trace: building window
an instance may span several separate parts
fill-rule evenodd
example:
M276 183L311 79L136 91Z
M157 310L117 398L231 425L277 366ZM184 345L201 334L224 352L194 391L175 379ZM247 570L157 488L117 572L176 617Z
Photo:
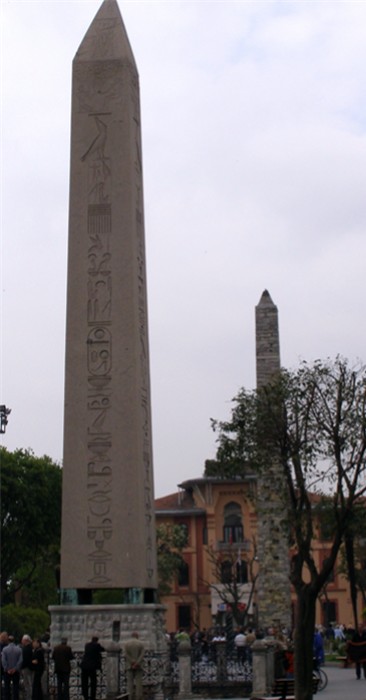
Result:
M331 583L335 583L335 576L334 567L333 567L326 581L326 585ZM324 564L328 562L328 557L325 557L323 560Z
M233 577L232 574L232 562L228 560L224 560L221 564L221 583L225 584L226 583L231 583Z
M183 629L189 631L191 624L191 605L179 605L178 608L178 629Z
M237 582L243 584L248 583L248 569L247 564L246 562L241 560L236 562L236 578Z
M242 522L242 515L241 506L235 502L230 502L225 506L224 511L223 541L226 543L238 543L243 541L243 535L244 537Z
M320 529L320 539L324 541L331 540L333 539L335 526L333 522L328 518L326 513L325 516L320 521L319 527ZM321 514L320 517L321 519Z
M337 604L335 601L331 601L327 600L327 601L323 602L322 606L323 620L323 624L327 629L330 625L338 620L337 611Z
M182 561L178 573L178 586L181 587L188 587L189 585L189 565L184 561Z

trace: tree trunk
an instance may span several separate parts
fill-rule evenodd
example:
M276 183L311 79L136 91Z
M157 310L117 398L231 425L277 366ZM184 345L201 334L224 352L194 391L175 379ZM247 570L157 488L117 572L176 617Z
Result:
M297 596L294 639L294 654L295 696L296 700L312 700L313 696L313 645L315 622L315 615L317 595L308 585L304 585L297 592Z
M350 586L350 594L351 598L354 621L354 627L357 631L358 625L357 597L357 588L355 567L354 552L354 540L353 535L346 531L345 542L346 555L347 561L348 571L348 575Z

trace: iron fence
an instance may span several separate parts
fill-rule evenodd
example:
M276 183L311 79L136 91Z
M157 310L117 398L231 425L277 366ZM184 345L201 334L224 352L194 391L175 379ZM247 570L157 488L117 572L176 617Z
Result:
M208 697L237 697L250 695L252 684L252 668L251 659L238 658L235 650L230 652L224 645L213 654L208 655L204 654L197 655L197 650L192 649L191 660L191 670L192 692ZM157 695L168 700L175 697L179 691L179 660L176 654L172 655L167 652L146 651L143 664L143 685L145 698L152 698ZM81 687L81 666L82 652L75 652L70 675L70 700L81 700L82 696ZM46 667L44 693L52 700L57 699L57 677L55 673L51 651L45 655ZM107 700L106 661L107 654L105 651L102 655L102 669L97 674L97 700ZM127 688L125 654L121 651L118 655L118 695L126 694Z
M250 695L252 688L252 662L251 655L238 656L236 649L231 650L223 643L218 647L212 648L208 647L205 653L193 646L191 654L191 670L192 692L207 697L237 697ZM164 681L164 697L169 698L174 697L179 691L179 665L178 656L175 649L171 649L167 672Z
M159 691L163 692L164 683L166 678L169 673L169 663L166 652L146 651L144 656L143 665L143 681L144 695L153 695ZM118 676L119 694L123 694L127 691L126 664L125 656L122 651L119 655L119 669Z
M81 660L84 652L74 652L74 659L71 663L70 684L70 699L75 700L82 698L81 685ZM46 680L46 692L50 700L57 697L57 677L55 671L54 664L51 651L45 654L46 668L45 678ZM106 681L105 666L106 652L102 653L102 669L97 674L97 696L98 700L104 700L107 696L107 686Z

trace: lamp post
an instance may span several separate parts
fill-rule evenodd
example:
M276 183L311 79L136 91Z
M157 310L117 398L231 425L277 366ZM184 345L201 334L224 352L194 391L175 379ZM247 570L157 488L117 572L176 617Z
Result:
M4 405L0 405L0 433L3 433L2 434L6 432L6 426L8 422L8 416L11 412L11 409L8 408Z

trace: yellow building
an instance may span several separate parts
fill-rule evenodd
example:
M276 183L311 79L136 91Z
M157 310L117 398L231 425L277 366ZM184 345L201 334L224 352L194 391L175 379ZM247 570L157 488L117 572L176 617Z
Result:
M185 564L173 585L171 594L161 600L167 608L166 619L167 632L175 632L178 628L193 629L207 629L216 624L224 624L227 611L231 608L226 581L235 579L240 585L241 605L247 609L249 622L256 622L256 602L255 580L258 569L256 554L257 517L255 510L256 479L253 475L233 480L205 477L188 480L179 485L179 491L155 500L156 524L184 525L187 533L187 544L182 552ZM331 622L339 622L348 626L353 620L348 580L338 572L336 566L333 578L327 585L326 594L318 601L316 623L325 625ZM329 555L330 541L318 539L313 542L314 558L318 564Z

